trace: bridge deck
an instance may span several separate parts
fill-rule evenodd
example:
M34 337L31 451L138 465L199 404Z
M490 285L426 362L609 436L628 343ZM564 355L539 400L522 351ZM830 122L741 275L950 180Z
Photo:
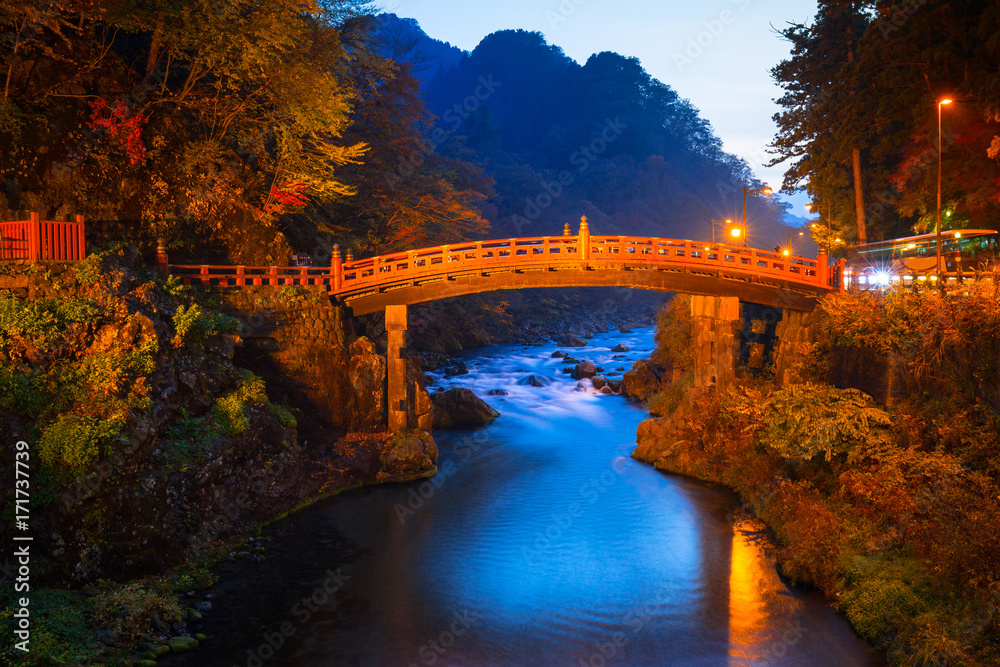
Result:
M594 236L584 233L579 236L542 237L470 242L414 250L343 262L336 250L330 267L261 267L169 266L169 271L180 276L185 283L238 286L249 285L325 285L332 297L352 307L356 314L366 314L394 304L407 304L484 291L552 286L592 286L617 285L665 291L738 296L743 300L799 310L811 310L817 297L833 289L825 254L816 259L785 255L781 252L693 241L646 237Z

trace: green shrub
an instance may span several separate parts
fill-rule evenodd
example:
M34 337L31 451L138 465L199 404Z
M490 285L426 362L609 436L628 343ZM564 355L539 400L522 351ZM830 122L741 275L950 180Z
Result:
M43 431L38 443L40 457L43 463L49 466L64 466L77 471L82 471L102 455L107 453L110 443L120 435L121 422L117 420L103 420L93 416L83 416L66 414L59 417Z
M103 310L92 299L76 297L63 299L18 299L8 292L0 295L0 342L4 343L13 338L29 339L42 350L46 349L63 337L68 326L72 324L94 322L98 321L103 314Z
M91 606L89 601L79 599L78 594L67 591L31 588L30 607L32 623L30 652L25 663L25 654L13 648L14 635L8 631L0 642L0 664L73 665L88 664L101 653L94 631L88 628L86 618ZM0 620L5 628L11 627L14 610L13 600L16 595L12 586L2 586L0 596Z
M162 590L141 580L123 585L116 584L93 599L93 615L95 624L100 627L109 629L121 639L127 641L140 640L153 634L155 630L154 617L158 617L164 622L179 622L182 617L182 611L172 590Z
M657 312L657 326L654 338L657 346L650 358L655 363L668 368L689 371L693 369L692 344L691 340L692 332L691 301L690 295L677 294Z
M173 324L176 332L175 343L179 344L190 341L202 341L208 337L227 331L238 331L241 323L235 318L215 311L205 310L197 304L193 304L189 307L179 305L173 317Z
M206 460L220 437L220 428L210 416L194 417L188 417L186 413L182 408L182 419L167 431L167 439L163 442L160 452L160 457L170 472L184 469L188 465Z
M236 390L230 394L217 400L213 408L212 413L222 432L226 435L234 436L243 435L249 427L250 419L248 405L270 405L265 390L263 379L247 371L241 371L241 380Z
M787 386L773 393L764 400L762 408L763 429L759 439L769 449L787 460L806 461L822 453L828 462L836 455L846 454L849 462L869 456L877 456L889 450L893 445L890 416L877 406L872 398L857 389L840 389L824 384L805 383Z
M887 639L894 628L913 618L926 609L926 604L913 590L910 585L899 579L874 576L863 579L841 597L845 611L854 628L864 637L877 642Z

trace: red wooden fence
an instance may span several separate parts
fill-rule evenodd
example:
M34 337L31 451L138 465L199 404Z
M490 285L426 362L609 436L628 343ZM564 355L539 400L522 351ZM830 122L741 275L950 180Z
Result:
M31 219L24 221L0 222L0 260L55 261L80 261L86 256L84 216L76 216L76 222L41 221L39 213L31 213Z

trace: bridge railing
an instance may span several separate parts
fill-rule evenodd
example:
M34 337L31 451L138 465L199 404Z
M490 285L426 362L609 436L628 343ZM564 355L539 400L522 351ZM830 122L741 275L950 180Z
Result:
M83 216L76 216L75 222L55 221L42 221L39 213L32 212L29 220L6 222L0 222L0 260L55 261L79 261L85 257L85 226Z
M451 274L465 270L476 271L524 265L585 261L591 266L628 263L648 263L651 267L682 266L693 268L724 268L812 285L828 287L825 272L816 259L785 255L781 252L692 241L648 237L592 236L584 241L579 237L562 236L525 238L464 243L384 255L343 263L340 292L355 292L389 283L417 279L446 272Z
M331 267L290 267L268 266L227 266L205 265L171 265L168 272L176 276L186 285L217 286L293 286L322 285L332 288L333 282Z

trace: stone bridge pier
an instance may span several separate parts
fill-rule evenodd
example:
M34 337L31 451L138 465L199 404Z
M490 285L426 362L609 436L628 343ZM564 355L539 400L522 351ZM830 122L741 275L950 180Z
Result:
M699 388L712 387L724 389L730 386L735 378L735 361L738 350L737 334L740 329L740 299L735 297L692 295L691 299L693 364L694 368L694 386Z

